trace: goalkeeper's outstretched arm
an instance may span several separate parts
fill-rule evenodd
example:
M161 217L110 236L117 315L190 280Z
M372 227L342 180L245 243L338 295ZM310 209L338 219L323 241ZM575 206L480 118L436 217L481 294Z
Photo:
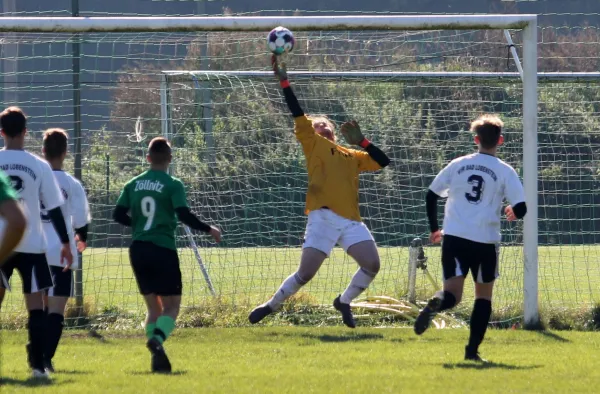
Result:
M273 55L271 61L272 59L272 65L275 76L279 79L280 85L283 89L284 96L289 109L294 117L300 117L304 115L304 113L291 87L288 79L286 70L285 65L279 62L279 58L275 55Z

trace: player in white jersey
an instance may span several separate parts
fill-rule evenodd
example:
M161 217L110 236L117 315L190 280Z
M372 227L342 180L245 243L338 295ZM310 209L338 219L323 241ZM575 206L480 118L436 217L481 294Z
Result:
M63 170L63 164L67 154L68 142L67 133L62 129L55 128L45 131L43 139L43 153L45 158L50 165L66 202L62 208L71 242L71 251L74 256L86 249L88 226L91 220L88 201L83 187L79 181ZM44 233L47 241L46 255L50 268L54 286L47 290L47 296L44 301L47 309L46 326L46 345L44 355L46 369L53 373L52 360L54 356L62 335L65 309L68 299L74 295L73 269L77 269L79 260L76 256L72 268L65 271L60 256L62 245L61 241L48 216L46 209L43 205L41 215Z
M4 295L4 289L9 287L9 281L15 269L19 271L22 279L24 298L29 314L28 324L29 342L27 346L29 363L34 377L48 377L43 360L45 337L45 316L43 308L43 291L53 285L45 254L46 246L40 215L40 200L48 210L48 214L62 242L61 259L66 265L66 270L71 265L73 258L64 217L60 208L64 200L48 163L40 158L24 150L26 130L26 117L18 107L9 107L0 114L0 124L6 148L0 151L0 167L9 177L27 217L28 226L24 237L14 253L0 268L2 287L0 291L0 305Z
M435 313L455 307L461 300L466 275L471 271L475 284L475 301L470 323L470 338L465 350L465 360L484 361L478 354L479 346L483 340L492 311L491 303L494 281L499 276L498 263L499 244L501 240L500 225L502 205L505 198L509 204L505 210L507 220L511 221L524 217L527 211L523 187L515 170L509 165L496 157L497 147L503 143L502 128L504 123L495 115L483 115L471 124L471 131L475 133L475 141L479 149L477 153L455 159L436 176L428 191L426 205L431 234L429 239L433 243L441 242L442 234L437 221L437 201L440 197L447 198L443 225L442 262L444 282L442 291L437 292L417 318L414 327L416 334L421 335L429 326Z

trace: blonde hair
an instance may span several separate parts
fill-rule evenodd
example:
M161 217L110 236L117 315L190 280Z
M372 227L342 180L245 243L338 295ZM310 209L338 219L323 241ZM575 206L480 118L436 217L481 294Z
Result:
M312 115L307 117L312 123L313 128L315 124L320 123L325 123L332 130L334 139L335 140L337 139L335 133L335 126L334 122L330 120L327 116L323 115Z
M494 148L498 143L504 124L500 118L496 115L490 114L483 114L471 123L470 127L470 131L476 133L479 138L481 146L486 149Z

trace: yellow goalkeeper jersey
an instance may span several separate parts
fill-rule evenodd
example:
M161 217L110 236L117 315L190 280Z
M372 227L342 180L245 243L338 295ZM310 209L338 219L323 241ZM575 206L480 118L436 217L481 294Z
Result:
M382 167L369 156L367 152L342 147L317 134L313 128L311 120L304 116L295 118L295 134L298 141L302 144L308 172L308 189L306 199L305 213L325 207L339 215L350 220L361 221L358 204L359 200L358 190L359 184L358 176L361 172L378 170Z

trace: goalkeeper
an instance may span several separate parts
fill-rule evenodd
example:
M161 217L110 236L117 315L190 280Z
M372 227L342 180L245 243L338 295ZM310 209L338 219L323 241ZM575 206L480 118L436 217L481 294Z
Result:
M308 218L300 264L297 271L288 277L269 301L255 308L249 315L249 321L253 324L257 323L280 307L284 301L296 293L313 278L336 244L340 245L360 266L345 291L333 301L333 306L341 313L344 324L352 329L356 326L349 304L368 287L380 270L380 261L374 238L360 217L358 205L358 176L361 172L378 170L388 165L390 161L386 155L363 136L357 121L346 122L341 127L341 132L349 144L360 146L363 150L350 149L337 144L333 124L325 117L309 117L304 114L290 86L284 65L279 63L278 57L273 56L272 60L274 73L279 80L288 106L294 118L296 139L301 143L305 155L308 174L308 186L305 212Z

